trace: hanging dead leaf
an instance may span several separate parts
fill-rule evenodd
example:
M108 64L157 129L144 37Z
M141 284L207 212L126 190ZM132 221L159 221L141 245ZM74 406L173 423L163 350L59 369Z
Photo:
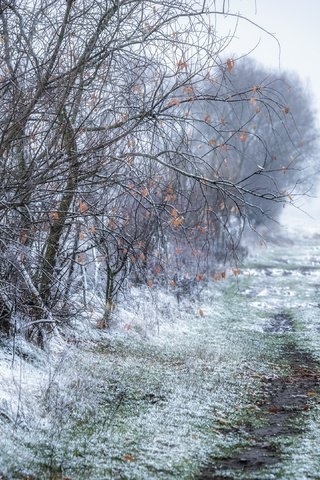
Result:
M196 276L196 280L199 282L204 280L205 275L203 274L197 274Z
M170 282L170 286L173 288L176 288L177 286L177 282L175 280L171 280Z
M246 132L242 132L239 137L239 138L241 142L245 142L247 139L247 134Z
M85 258L85 254L82 252L83 253L79 253L77 256L77 261L81 266L84 262Z
M183 90L184 93L187 94L192 94L193 92L193 88L190 86L185 86Z
M286 106L282 108L282 110L284 114L288 114L290 110L288 106Z
M181 105L180 104L180 103L179 99L175 98L174 98L169 101L168 102L166 105L166 107L177 106Z
M181 217L177 217L172 220L170 221L172 222L170 222L172 226L176 228L180 227L183 223L183 217L179 216Z
M226 272L224 271L222 272L217 272L217 273L213 275L213 280L216 281L221 281L221 280L226 278Z
M109 229L114 230L117 226L117 225L113 219L109 219L108 223L107 225Z
M204 235L206 232L207 231L205 227L201 225L199 225L198 224L197 229L201 235Z
M210 139L208 142L208 144L212 146L217 144L217 141L214 139Z
M139 255L140 260L143 262L145 262L146 258L146 257L144 253L142 251Z
M176 195L173 193L169 193L165 195L164 200L167 202L174 202L176 199Z
M204 312L203 308L199 308L198 312L200 316L200 317L204 317L205 316L205 312Z
M88 206L86 202L82 201L80 201L79 206L79 210L81 214L83 214L87 212L89 207Z
M106 321L103 317L101 320L100 318L97 322L97 328L100 329L105 329L107 325L106 326Z
M227 69L230 73L233 69L234 67L234 60L230 58L229 58L226 63L227 67Z
M178 68L179 70L186 69L187 67L187 63L182 59L180 60L179 60L178 64Z
M162 269L160 265L159 264L157 265L153 268L153 273L156 275L160 274L162 271Z
M19 238L21 244L24 245L26 242L28 238L28 236L26 232L25 231L21 231ZM0 478L1 480L1 476Z
M255 95L257 92L260 92L261 88L260 86L256 85L254 87L253 85L252 91Z
M210 123L211 121L211 116L208 114L206 114L204 118L204 120L206 123Z

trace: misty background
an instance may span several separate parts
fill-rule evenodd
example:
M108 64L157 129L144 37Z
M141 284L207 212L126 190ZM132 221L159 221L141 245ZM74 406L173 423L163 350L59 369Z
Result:
M244 0L232 1L227 2L233 10L238 8L239 13L257 24L260 28L246 20L225 18L225 31L232 31L236 27L236 35L230 47L230 53L240 57L251 51L250 56L265 67L280 73L285 71L292 72L300 77L306 89L310 93L314 100L313 108L316 112L317 126L320 127L320 91L319 86L320 66L319 62L320 54L320 38L319 34L320 4L317 0L306 0L303 5L295 0L272 0L250 1ZM284 209L281 221L286 227L301 226L316 229L320 226L320 188L318 179L313 190L308 195L295 200L296 208L287 205Z

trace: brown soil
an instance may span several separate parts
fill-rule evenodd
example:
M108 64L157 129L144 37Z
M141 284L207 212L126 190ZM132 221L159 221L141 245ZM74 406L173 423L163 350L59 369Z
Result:
M276 437L283 436L289 437L301 433L301 427L297 426L297 417L303 415L317 401L320 384L320 367L310 354L298 350L295 344L291 343L284 349L284 355L289 365L289 373L285 377L266 379L261 394L261 401L257 402L257 406L263 411L264 425L260 427L245 426L243 430L246 439L250 438L252 445L236 449L233 454L224 458L212 458L211 462L204 466L197 480L221 480L237 478L246 478L245 473L250 473L250 477L259 480L259 471L281 462L281 453L277 449L274 441ZM272 320L266 329L268 332L279 333L293 330L292 319L284 314L278 314Z

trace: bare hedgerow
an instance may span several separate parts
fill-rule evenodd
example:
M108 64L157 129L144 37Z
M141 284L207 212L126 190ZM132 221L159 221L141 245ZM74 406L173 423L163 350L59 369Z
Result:
M174 271L186 262L192 276L202 275L218 256L229 255L236 250L244 225L249 220L253 225L274 203L287 201L292 192L291 184L279 181L283 170L290 172L293 163L287 155L280 164L267 161L269 153L268 146L275 122L284 126L282 134L292 136L291 112L281 89L254 84L244 86L237 81L237 60L222 57L232 38L219 38L212 21L227 16L246 21L241 17L225 10L225 2L178 0L129 0L61 0L54 2L36 0L32 2L1 2L0 21L1 36L0 101L2 114L0 124L0 233L1 277L0 294L1 329L8 332L16 321L42 344L45 332L66 318L60 313L68 310L68 299L81 278L86 296L86 271L92 269L104 278L106 303L102 326L108 324L116 293L125 279L152 284L160 275L161 281L175 282ZM257 134L247 130L254 118L261 126ZM264 130L265 114L273 121ZM246 150L249 140L257 146L252 150Z

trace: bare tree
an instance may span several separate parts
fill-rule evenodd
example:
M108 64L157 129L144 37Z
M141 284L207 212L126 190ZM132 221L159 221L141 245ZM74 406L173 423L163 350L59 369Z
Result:
M114 295L130 270L146 281L150 271L160 268L156 260L160 255L164 263L164 237L169 241L168 251L177 240L192 250L201 245L203 232L207 232L206 244L212 249L212 242L207 240L214 231L218 244L225 245L225 233L230 240L239 237L248 208L261 208L260 200L276 201L288 198L288 192L276 187L257 188L255 180L261 176L261 163L266 176L273 165L264 163L265 153L259 149L261 159L253 169L231 174L222 162L233 140L244 135L245 121L231 122L226 130L224 117L214 118L209 112L227 109L237 116L242 104L246 109L251 96L228 81L234 67L233 59L221 60L222 52L230 43L230 37L219 38L212 25L212 19L233 13L211 1L167 0L71 0L54 2L36 0L32 2L6 2L0 13L1 38L0 97L2 116L0 127L0 169L2 180L0 196L1 260L0 311L4 331L15 321L28 325L41 343L44 325L52 326L66 300L79 268L83 268L83 256L87 254L89 263L94 261L94 248L104 255L106 305L105 324L109 319ZM286 105L280 97L270 97L257 91L259 104L280 117ZM210 137L204 141L203 126L210 128ZM231 227L230 220L236 212L238 220ZM262 146L266 145L262 134L257 137Z
M242 59L230 71L223 84L208 84L208 92L223 91L229 94L229 103L217 105L213 111L212 106L208 101L205 112L206 118L210 118L210 122L204 122L201 128L193 133L193 138L204 151L209 165L220 176L226 177L241 185L243 196L239 204L243 213L253 227L277 218L285 201L293 202L294 197L308 192L312 183L310 180L317 171L316 164L317 133L311 99L298 78L292 74L271 72L247 59Z

